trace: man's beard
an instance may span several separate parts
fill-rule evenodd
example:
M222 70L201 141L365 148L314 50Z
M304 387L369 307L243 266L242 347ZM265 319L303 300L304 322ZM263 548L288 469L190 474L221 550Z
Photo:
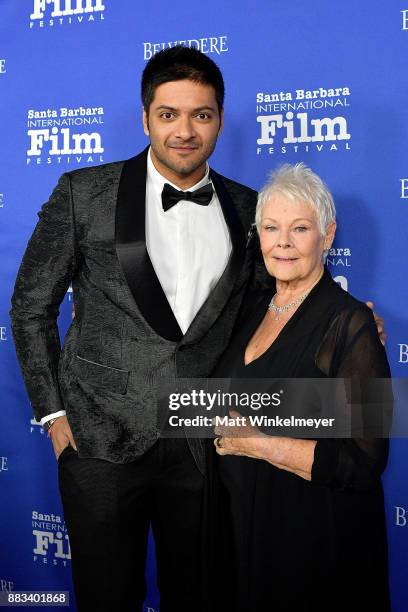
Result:
M181 159L179 163L174 163L172 160L161 154L161 152L156 150L155 146L151 143L152 150L155 156L160 163L172 171L183 176L188 176L193 173L201 166L206 163L209 158L212 154L215 148L217 141L216 137L213 142L210 143L209 147L200 157L200 158L190 162L188 160L182 161Z

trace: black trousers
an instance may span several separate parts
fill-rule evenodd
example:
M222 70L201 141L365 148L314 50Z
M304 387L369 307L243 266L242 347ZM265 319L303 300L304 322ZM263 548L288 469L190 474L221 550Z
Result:
M141 612L146 593L145 572L148 532L151 524L155 541L161 612L182 612L200 609L202 578L203 513L204 477L197 468L185 439L175 440L161 439L141 458L129 464L116 464L98 459L81 459L72 447L65 448L59 459L59 485L71 546L73 582L79 612Z

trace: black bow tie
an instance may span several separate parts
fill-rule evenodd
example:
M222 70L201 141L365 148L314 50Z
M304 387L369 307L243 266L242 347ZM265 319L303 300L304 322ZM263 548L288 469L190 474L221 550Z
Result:
M162 207L165 212L169 210L181 200L187 200L206 207L210 202L213 196L213 188L210 183L192 192L190 191L180 191L174 188L169 184L165 182L162 193Z

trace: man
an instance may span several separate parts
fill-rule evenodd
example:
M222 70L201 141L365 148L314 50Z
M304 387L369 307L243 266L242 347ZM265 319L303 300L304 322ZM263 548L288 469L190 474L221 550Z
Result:
M202 441L158 439L155 391L160 378L208 376L228 342L251 270L251 264L245 248L246 237L254 216L256 192L210 171L207 164L223 125L224 84L220 71L211 59L194 49L175 47L156 54L145 67L142 80L143 126L151 147L132 159L64 174L44 208L23 259L12 300L12 319L16 348L36 418L49 430L59 467L60 490L71 543L73 578L79 611L141 611L145 593L145 564L148 530L151 523L155 539L162 612L197 610L200 601L202 517L205 455ZM57 324L58 308L71 281L73 286L75 316L61 352Z

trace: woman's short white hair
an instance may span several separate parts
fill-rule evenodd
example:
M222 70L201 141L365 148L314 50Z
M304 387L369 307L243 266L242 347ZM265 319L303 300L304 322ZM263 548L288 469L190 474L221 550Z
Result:
M259 193L258 198L255 217L255 222L259 233L261 223L263 206L269 201L274 194L278 192L285 196L289 199L295 201L302 201L308 203L315 209L320 227L321 234L325 235L327 229L331 222L335 221L336 215L335 205L330 191L322 179L302 162L295 164L285 164L270 173L266 184Z

